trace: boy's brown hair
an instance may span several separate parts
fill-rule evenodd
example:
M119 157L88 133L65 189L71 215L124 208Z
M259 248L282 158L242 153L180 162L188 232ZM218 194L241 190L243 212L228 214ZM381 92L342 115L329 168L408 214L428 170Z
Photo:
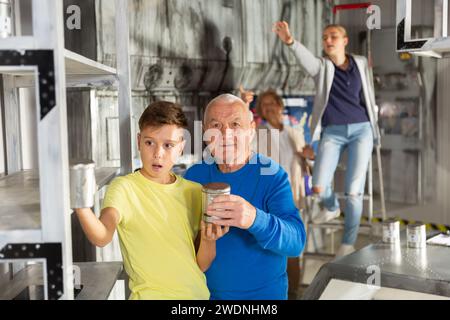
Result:
M139 127L140 131L144 130L147 127L154 127L158 128L164 125L175 125L178 127L186 129L188 126L187 118L183 112L181 106L175 103L170 102L166 101L158 101L149 105L144 111L140 118L139 123Z

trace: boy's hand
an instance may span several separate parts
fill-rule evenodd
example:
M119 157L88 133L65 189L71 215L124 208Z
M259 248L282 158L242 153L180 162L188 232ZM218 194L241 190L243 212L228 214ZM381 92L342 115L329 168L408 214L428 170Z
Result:
M229 226L223 227L209 223L205 223L204 221L201 221L201 240L204 241L215 241L219 239L229 232Z
M291 45L294 41L294 39L289 29L289 26L287 22L283 21L277 21L273 26L273 27L272 31L277 34L281 41L282 41L287 45Z
M250 91L245 91L245 90L242 85L241 85L239 89L241 98L248 106L254 99L254 92Z

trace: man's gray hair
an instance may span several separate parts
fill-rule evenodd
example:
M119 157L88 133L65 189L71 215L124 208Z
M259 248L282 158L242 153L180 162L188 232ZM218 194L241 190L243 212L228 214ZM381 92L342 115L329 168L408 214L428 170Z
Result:
M204 116L204 123L206 120L206 116L209 108L213 105L219 102L225 103L227 105L232 105L236 103L240 104L245 107L247 108L250 122L254 121L254 116L252 112L248 109L248 105L240 98L234 95L230 94L226 93L228 94L222 94L218 96L209 102L205 109Z

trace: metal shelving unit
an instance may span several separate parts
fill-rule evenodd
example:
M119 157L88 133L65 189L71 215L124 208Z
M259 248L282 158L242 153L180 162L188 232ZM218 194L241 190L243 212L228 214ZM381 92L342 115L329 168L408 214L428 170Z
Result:
M39 173L34 170L28 170L9 175L0 179L0 198L4 200L0 205L0 219L1 223L0 230L0 243L4 243L11 240L10 232L17 232L20 236L19 241L23 236L23 232L29 232L30 235L34 233L33 242L42 240L42 235L40 231L41 225L40 199L39 184ZM119 174L120 168L99 168L95 170L97 186L98 191L108 184L115 177Z
M95 263L76 263L75 265L81 273L87 275L80 284L83 288L74 299L78 300L107 300L116 282L112 279L123 277L123 264L119 262L110 262L99 265ZM3 283L0 282L0 286L6 287L6 290L0 291L0 300L9 300L13 299L22 293L24 286L35 289L29 294L31 298L39 299L43 297L45 286L45 280L43 274L43 264L34 264L26 267L17 274L14 279L8 280ZM124 281L127 275L124 275Z
M64 48L64 60L66 80L66 87L117 87L118 83L117 78L117 70L108 66L99 63ZM3 67L3 74L13 76L13 86L19 88L27 88L35 86L35 74L34 70L20 70Z
M64 48L64 37L63 2L59 0L32 0L32 16L33 36L15 36L0 40L0 75L4 75L3 82L4 88L14 89L26 87L35 87L38 118L37 131L38 171L23 171L15 166L8 170L8 175L0 179L0 261L47 259L46 279L49 283L48 299L74 299L72 248L68 142L66 87L116 87L118 91L119 107L121 164L121 168L99 168L96 172L97 183L100 189L119 174L126 174L132 172L131 131L131 98L128 20L128 0L115 0L116 18L117 68L112 68L72 52ZM19 112L19 108L7 107L10 113ZM5 106L9 102L4 94Z

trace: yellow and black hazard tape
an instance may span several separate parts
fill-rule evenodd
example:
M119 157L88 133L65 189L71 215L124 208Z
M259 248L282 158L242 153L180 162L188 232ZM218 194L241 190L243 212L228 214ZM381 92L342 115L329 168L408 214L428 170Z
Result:
M394 218L400 222L400 225L406 227L407 225L419 223L424 223L426 226L427 230L433 230L442 232L446 233L450 232L450 226L445 225L441 224L429 223L425 223L421 221L415 220L409 220L398 218ZM378 217L374 217L373 219L372 217L372 223L376 224L377 223L382 223L383 219ZM361 219L362 222L368 223L369 221L368 217L363 216ZM342 219L346 216L345 215L342 211L340 218Z
M413 220L408 220L397 218L396 218L400 223L401 226L406 226L412 224L420 223L424 223L426 226L428 231L429 230L433 230L443 232L450 232L450 226L444 225L443 224L425 223L421 221ZM380 218L373 218L371 223L382 223L384 219ZM366 217L362 217L362 221L367 222L370 220Z

